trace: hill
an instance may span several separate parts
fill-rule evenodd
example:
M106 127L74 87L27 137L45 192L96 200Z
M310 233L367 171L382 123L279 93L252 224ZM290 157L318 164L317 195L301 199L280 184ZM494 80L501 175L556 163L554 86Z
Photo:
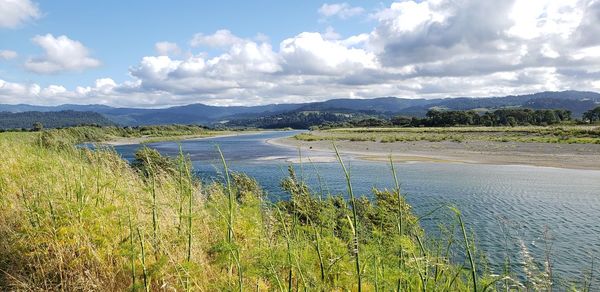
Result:
M474 109L485 111L505 108L566 109L572 111L574 117L580 117L586 111L591 109L600 104L600 94L594 92L572 91L563 91L559 92L543 92L532 94L495 97L471 97L428 99L413 99L393 97L385 97L369 99L333 99L321 102L315 102L299 104L275 104L255 106L213 106L201 104L194 104L156 109L130 108L118 108L101 105L75 105L69 104L57 106L9 105L0 105L0 111L17 112L31 111L50 112L67 110L80 111L88 111L98 113L115 123L123 125L189 124L201 124L206 125L222 123L230 121L236 124L245 121L275 118L279 116L291 115L302 116L298 113L314 112L336 114L364 114L376 116L392 116L399 115L423 117L429 109L435 108L445 110L469 110Z
M84 111L62 110L64 111L50 112L29 111L16 113L6 112L0 112L0 129L4 130L11 129L31 129L34 123L40 123L47 128L58 128L82 125L99 125L103 126L114 125L109 119L98 113L89 111Z

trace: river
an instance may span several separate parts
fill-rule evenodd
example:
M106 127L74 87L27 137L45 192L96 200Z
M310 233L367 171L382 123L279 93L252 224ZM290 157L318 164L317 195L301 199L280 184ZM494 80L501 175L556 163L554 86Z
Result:
M522 274L523 246L531 253L543 270L543 263L549 250L555 280L566 279L581 281L583 272L589 272L593 257L600 257L600 171L553 168L529 166L421 162L396 164L396 168L403 193L417 215L423 215L443 205L455 205L461 210L468 228L474 232L478 250L484 254L494 272L500 275L506 255L510 256L512 267L518 274ZM164 154L174 156L178 154L179 147L191 157L196 174L204 180L220 179L221 166L215 144L219 145L231 169L245 173L255 178L268 193L272 200L286 199L286 195L279 186L279 182L286 176L290 159L298 159L300 152L296 149L268 144L266 140L294 135L298 131L274 131L225 137L147 144ZM339 164L334 162L308 163L308 157L303 157L304 164L295 163L294 167L317 194L346 194L344 175ZM352 183L356 193L369 196L373 187L382 188L392 188L393 180L389 163L363 161L350 156L343 156L350 170ZM442 208L422 220L421 224L431 238L438 234L440 224L449 225L453 219L449 208ZM139 145L124 145L114 147L125 159L131 159ZM316 174L322 178L320 184ZM594 267L596 275L600 271Z

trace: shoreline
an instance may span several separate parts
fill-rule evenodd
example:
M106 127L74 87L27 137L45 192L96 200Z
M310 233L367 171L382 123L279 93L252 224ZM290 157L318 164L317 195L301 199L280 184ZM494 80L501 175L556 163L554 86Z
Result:
M474 142L470 143L444 142L399 142L389 143L371 142L335 141L340 153L350 155L352 159L381 162L389 162L390 152L394 161L398 163L430 162L437 163L454 163L504 165L530 166L582 170L600 170L600 152L588 153L583 154L575 152L556 151L556 149L564 150L564 145L544 145L533 143L512 142L508 143L500 142ZM331 153L333 156L332 141L303 141L297 140L292 137L267 139L266 143L282 147L299 148L308 156L312 152ZM571 145L572 149L577 147L576 143Z
M239 133L232 133L230 132L226 134L214 135L194 135L172 136L158 137L154 136L140 137L124 137L117 139L107 141L97 142L99 144L110 146L117 146L132 145L149 143L153 143L173 141L194 140L198 140L214 138L218 138L235 136L240 135L253 134L257 132Z

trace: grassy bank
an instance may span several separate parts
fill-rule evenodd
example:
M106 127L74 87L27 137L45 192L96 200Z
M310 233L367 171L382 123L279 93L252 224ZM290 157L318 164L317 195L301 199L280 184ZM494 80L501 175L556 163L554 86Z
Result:
M344 128L316 131L295 135L296 139L304 141L319 141L323 140L340 141L369 141L385 143L420 141L438 142L443 141L463 142L474 141L515 142L562 143L600 144L600 126L569 126L541 127L529 126L527 127L460 127L426 128Z
M354 196L350 179L348 183L348 201L341 196L332 197L313 192L296 176L292 167L282 186L290 195L290 201L275 203L268 201L257 183L246 175L229 172L224 158L221 181L203 185L192 176L189 160L182 154L176 159L167 159L150 150L141 151L132 167L110 151L91 151L63 143L40 143L40 133L2 133L0 139L0 290L164 290L217 291L225 290L388 291L477 291L513 289L548 289L551 282L550 273L530 261L526 280L518 281L509 268L503 275L490 275L476 248L471 233L456 210L456 222L445 222L444 238L428 238L419 226L419 218L415 216L401 194L399 184L392 190L373 190L373 200ZM59 141L83 140L68 129L51 133ZM465 262L451 262L453 250L460 250ZM395 174L390 170L390 180L395 180Z
M103 127L85 126L47 130L43 132L40 137L40 141L43 145L65 147L79 143L88 142L96 142L127 141L129 138L138 142L148 143L160 141L178 140L183 139L208 137L228 134L234 132L222 130L212 130L201 126L191 125L161 125L157 126L121 127Z

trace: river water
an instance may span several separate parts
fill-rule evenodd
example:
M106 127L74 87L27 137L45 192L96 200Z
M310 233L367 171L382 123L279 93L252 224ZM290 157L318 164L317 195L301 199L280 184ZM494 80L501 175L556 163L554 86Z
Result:
M493 272L500 274L507 254L517 274L522 274L523 251L525 246L542 268L548 250L555 280L565 279L581 281L584 272L589 272L593 259L600 256L600 171L566 169L530 166L419 162L415 163L398 163L396 168L401 184L402 191L418 216L427 214L443 205L455 205L461 210L468 228L474 233L477 246L490 264ZM204 180L221 179L221 166L216 146L220 146L231 169L245 173L255 178L268 193L272 200L286 199L286 195L279 186L279 182L286 176L289 159L300 157L297 149L268 144L265 140L294 135L298 131L275 131L226 137L147 144L167 155L177 156L180 147L191 157L195 171ZM303 177L317 194L346 194L344 175L338 162L308 163L308 157L303 157L304 164L294 164L297 174ZM344 156L346 163L350 171L353 187L356 193L369 196L373 188L392 188L393 180L389 163L362 161L350 156ZM431 238L439 234L440 224L449 225L454 218L448 208L441 208L422 220L421 224ZM131 159L139 145L124 145L114 147L125 159ZM594 274L599 275L599 269L594 268ZM331 156L331 152L321 154Z

